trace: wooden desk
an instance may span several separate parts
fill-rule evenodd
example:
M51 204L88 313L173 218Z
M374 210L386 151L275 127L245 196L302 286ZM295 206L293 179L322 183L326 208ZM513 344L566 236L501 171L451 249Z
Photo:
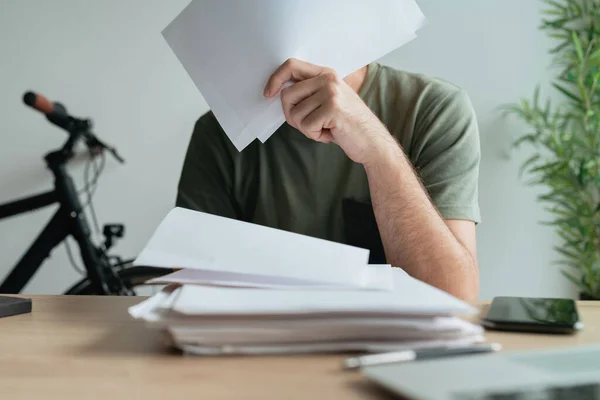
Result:
M341 372L340 367L341 356L248 357L203 358L187 357L165 351L158 333L148 330L140 323L131 319L126 308L142 300L140 298L106 297L33 296L33 313L0 319L0 397L8 399L144 399L239 399L243 398L264 399L373 399L390 398L384 392L364 380L356 373ZM600 303L582 302L580 308L585 325L585 330L574 336L552 336L488 332L488 340L501 343L507 350L530 349L600 343Z

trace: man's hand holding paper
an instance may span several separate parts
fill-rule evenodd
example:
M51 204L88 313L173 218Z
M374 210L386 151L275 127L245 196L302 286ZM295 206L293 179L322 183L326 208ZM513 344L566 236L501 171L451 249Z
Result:
M324 143L334 142L341 147L349 158L358 163L364 164L371 160L376 159L383 148L395 145L394 140L377 118L360 98L358 94L358 88L353 88L336 73L333 69L315 65L296 59L289 59L272 74L265 89L265 97L273 97L281 92L281 101L287 122L309 138ZM290 81L296 82L289 87L283 86Z

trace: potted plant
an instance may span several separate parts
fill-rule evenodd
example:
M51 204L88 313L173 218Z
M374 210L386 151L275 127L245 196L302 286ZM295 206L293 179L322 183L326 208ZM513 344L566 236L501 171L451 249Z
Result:
M553 217L547 224L552 225L563 242L555 248L561 257L557 263L561 265L564 276L577 285L582 299L600 299L600 0L544 0L547 6L541 27L550 37L558 41L557 46L551 50L558 70L556 79L551 83L564 100L557 105L548 100L541 104L539 86L535 91L531 101L524 99L520 103L508 106L506 111L524 121L531 130L516 140L515 146L529 145L533 146L533 155L523 163L522 170L531 177L529 184L543 187L547 190L538 197Z

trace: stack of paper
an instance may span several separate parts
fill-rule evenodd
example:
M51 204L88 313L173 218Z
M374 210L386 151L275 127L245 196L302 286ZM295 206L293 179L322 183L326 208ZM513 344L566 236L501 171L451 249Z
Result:
M482 340L482 329L454 316L477 312L471 306L388 265L367 265L368 251L344 245L198 212L176 208L166 217L136 261L137 265L177 268L187 268L149 282L169 285L156 295L130 309L132 317L146 321L150 326L167 331L173 345L191 353L206 354L239 353L245 354L319 352L354 350L381 351L466 344Z
M426 19L414 0L382 0L360 1L334 0L193 0L162 33L165 39L203 96L226 133L239 152L256 138L265 142L285 120L279 98L265 99L262 93L269 77L287 58L296 58L315 64L333 68L343 77L413 40Z
M399 269L393 272L395 291L326 290L285 290L211 287L199 285L185 285L178 287L169 287L146 301L131 308L132 317L144 320L151 326L168 332L171 344L188 352L200 354L250 354L354 351L387 351L468 344L483 340L481 328L453 316L456 312L462 314L475 312L469 306L408 276Z

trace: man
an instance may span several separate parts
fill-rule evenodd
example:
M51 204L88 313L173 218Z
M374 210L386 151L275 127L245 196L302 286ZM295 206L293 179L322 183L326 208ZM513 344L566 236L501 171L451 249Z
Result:
M401 268L414 277L464 299L471 300L477 298L478 282L475 224L479 221L478 194L478 173L480 157L478 128L472 107L465 93L451 84L423 76L396 70L374 63L355 72L342 80L333 70L290 58L274 73L266 85L264 96L272 97L280 92L287 122L265 144L255 141L240 153L232 145L210 111L197 122L187 153L179 185L177 205L193 209L322 238L369 248L372 263L388 263ZM295 82L290 86L283 88L287 81Z

